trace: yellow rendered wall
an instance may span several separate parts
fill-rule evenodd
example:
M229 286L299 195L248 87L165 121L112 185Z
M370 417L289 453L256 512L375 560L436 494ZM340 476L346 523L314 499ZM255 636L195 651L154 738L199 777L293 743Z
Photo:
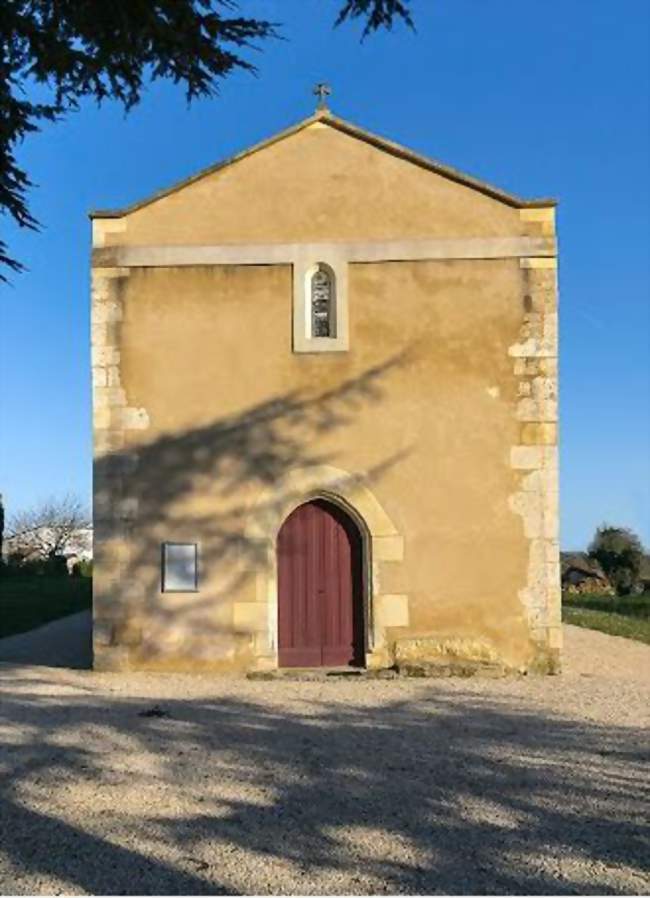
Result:
M249 537L257 518L268 513L275 488L294 470L327 465L355 475L375 496L403 540L403 561L381 566L381 593L408 597L408 626L387 627L387 643L415 634L486 639L508 667L526 668L559 628L557 609L547 609L547 580L557 568L555 492L545 513L545 485L554 471L555 413L538 393L555 389L555 293L553 260L504 259L352 263L349 272L350 351L309 355L292 353L292 273L290 265L198 266L96 269L93 318L95 431L95 652L98 665L237 670L252 667L266 636L266 595L258 574L269 567L268 548ZM512 236L550 234L546 209L530 216L325 126L315 125L126 217L105 231L105 245L142 246ZM166 540L201 543L201 582L198 594L160 593L160 544Z

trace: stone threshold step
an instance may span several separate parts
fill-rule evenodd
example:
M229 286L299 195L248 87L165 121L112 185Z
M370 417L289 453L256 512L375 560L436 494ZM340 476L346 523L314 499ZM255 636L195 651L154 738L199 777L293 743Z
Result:
M393 679L398 677L398 673L393 669L338 668L284 668L275 670L261 671L250 671L246 675L249 680L271 680L322 681L334 679Z
M368 669L356 668L287 668L263 671L251 671L246 674L247 678L253 680L267 680L324 681L334 679L348 680L352 678L368 680L407 678L428 678L435 679L452 677L461 678L473 677L498 678L510 675L519 675L516 671L509 670L499 663L485 662L471 662L458 660L450 661L413 661L403 662L391 668Z

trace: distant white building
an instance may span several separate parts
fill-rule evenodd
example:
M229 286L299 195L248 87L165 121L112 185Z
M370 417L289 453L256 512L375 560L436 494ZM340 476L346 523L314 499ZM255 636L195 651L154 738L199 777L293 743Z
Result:
M53 528L42 527L5 536L2 548L2 556L5 561L13 556L20 556L27 561L43 557L48 554L47 546L57 543L57 536ZM75 562L93 560L93 530L92 526L79 529L65 539L65 544L61 550L56 552L55 556L65 558L70 571Z

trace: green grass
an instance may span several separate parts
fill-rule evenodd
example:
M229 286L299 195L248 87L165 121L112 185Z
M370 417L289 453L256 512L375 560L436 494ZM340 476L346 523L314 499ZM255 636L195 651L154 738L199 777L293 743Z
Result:
M0 576L0 638L27 631L49 622L92 607L92 579L83 577L51 576L46 575ZM642 595L617 598L599 595L563 595L563 622L596 630L612 635L621 636L650 644L650 592Z
M613 597L598 595L575 595L563 594L563 622L600 631L612 635L621 636L650 644L650 592L639 596Z
M3 576L0 572L0 638L28 631L56 619L90 608L92 603L92 579L83 577L24 575Z

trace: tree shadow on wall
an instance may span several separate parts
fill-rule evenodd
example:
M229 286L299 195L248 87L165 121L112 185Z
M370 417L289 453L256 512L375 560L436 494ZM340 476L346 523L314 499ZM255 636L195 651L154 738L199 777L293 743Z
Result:
M251 632L236 633L231 625L219 623L218 606L244 590L254 602L254 573L268 565L268 543L251 535L267 520L285 510L288 502L301 500L305 497L278 489L289 472L324 465L336 467L347 428L361 416L373 410L378 417L391 375L406 364L414 351L411 347L329 390L292 391L260 403L239 413L181 433L165 434L150 443L108 453L95 462L95 494L96 570L118 566L112 573L129 586L131 612L139 602L156 602L156 617L163 631L166 620L186 630L186 637L209 630L217 638L219 629L224 637L224 651L232 638L250 642ZM158 602L160 586L160 546L165 541L191 542L200 541L200 563L203 574L201 593L184 596L182 616ZM374 462L367 469L348 478L354 486L374 484L410 450L402 448ZM104 541L113 537L126 541L128 547L117 560L109 543L106 557L102 553ZM210 571L218 571L219 583L209 581Z
M205 681L187 680L185 698L165 698L165 684L145 700L126 698L110 686L80 689L80 676L63 681L57 695L17 669L3 668L0 710L1 758L4 769L0 823L0 890L18 891L22 872L29 874L29 891L40 876L55 877L65 890L118 894L322 893L501 894L642 894L648 886L646 754L642 730L563 719L465 690L462 685L365 684L352 700L344 684L300 683L300 695L291 695L292 684L247 684L245 700L223 681L206 695ZM160 717L140 716L155 701L161 706ZM9 862L14 880L3 882Z

